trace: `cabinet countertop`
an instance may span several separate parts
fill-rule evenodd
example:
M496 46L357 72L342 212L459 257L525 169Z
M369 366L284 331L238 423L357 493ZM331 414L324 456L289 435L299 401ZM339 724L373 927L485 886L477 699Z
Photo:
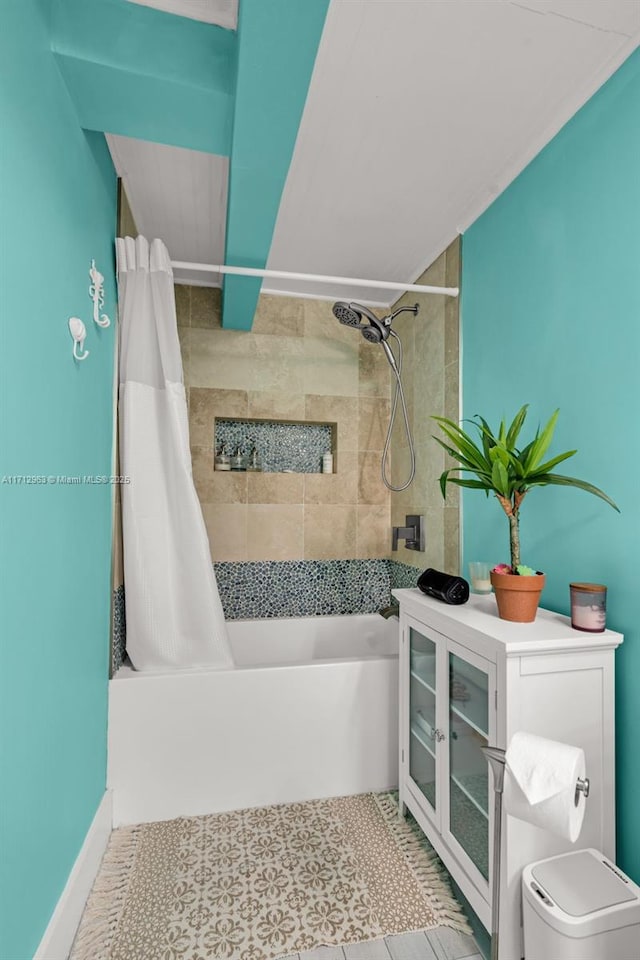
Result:
M399 601L401 609L418 619L425 619L433 629L448 635L453 631L462 638L481 635L498 647L496 651L508 656L518 656L531 653L538 654L560 651L597 650L616 647L623 642L622 634L609 630L599 633L591 633L573 629L569 618L560 614L540 608L533 623L514 623L499 619L494 595L471 595L467 603L460 605L450 605L425 595L418 588L393 590L392 594Z

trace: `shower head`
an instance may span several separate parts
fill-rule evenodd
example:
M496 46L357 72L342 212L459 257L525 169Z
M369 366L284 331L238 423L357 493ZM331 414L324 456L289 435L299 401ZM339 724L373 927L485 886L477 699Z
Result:
M362 322L365 317L370 322L380 323L377 317L365 306L355 302L351 302L337 301L333 307L333 314L342 324L353 327L357 329L366 329L368 324Z
M347 302L339 301L334 304L333 309L334 316L343 324L352 327L361 331L363 336L371 343L380 343L388 339L390 323L379 319L373 312L363 305L355 302Z

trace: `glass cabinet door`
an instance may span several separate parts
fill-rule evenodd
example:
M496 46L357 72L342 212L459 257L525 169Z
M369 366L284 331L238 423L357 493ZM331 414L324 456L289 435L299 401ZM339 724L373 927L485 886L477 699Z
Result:
M489 695L491 683L489 674L456 654L448 652L449 691L449 831L486 881L489 876L489 805L488 764L481 748L489 744Z
M409 746L409 775L427 802L428 807L435 817L438 803L436 784L436 746L442 735L437 729L436 714L436 643L409 626L410 678Z

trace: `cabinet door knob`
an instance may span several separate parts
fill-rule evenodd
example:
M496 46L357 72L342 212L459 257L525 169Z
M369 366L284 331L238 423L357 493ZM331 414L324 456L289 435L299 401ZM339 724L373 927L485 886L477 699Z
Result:
M437 742L441 742L441 741L445 740L445 734L437 728L434 732L434 735Z

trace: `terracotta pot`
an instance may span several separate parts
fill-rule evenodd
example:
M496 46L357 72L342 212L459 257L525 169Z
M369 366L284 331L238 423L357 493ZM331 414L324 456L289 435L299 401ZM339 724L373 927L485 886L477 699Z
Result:
M545 584L545 576L541 573L531 576L522 576L510 574L499 574L492 571L490 575L492 586L494 590L500 618L508 621L526 623L531 622L535 620L541 594Z

